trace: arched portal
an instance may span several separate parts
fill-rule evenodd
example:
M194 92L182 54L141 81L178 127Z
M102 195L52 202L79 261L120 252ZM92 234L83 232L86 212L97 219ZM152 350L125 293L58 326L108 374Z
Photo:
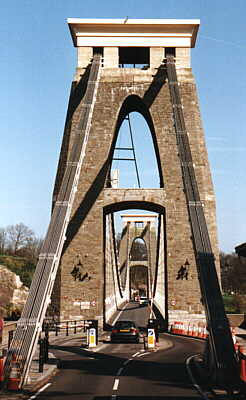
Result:
M150 276L151 272L150 269L148 247L145 240L141 236L137 236L133 239L129 255L129 259L130 277L129 281L130 289L130 298L134 299L135 295L150 297L151 292L150 283ZM143 228L143 222L137 221L137 225L134 230L138 233L139 229Z
M149 279L148 277L149 273L147 265L143 265L139 264L141 265L134 265L130 266L130 297L133 301L138 296L144 296L149 298L150 297L149 292Z
M148 251L145 240L144 239L140 237L137 237L133 240L129 256L131 262L144 261L148 261ZM137 225L135 229L138 229L143 227L143 222L137 222Z
M167 317L168 294L166 237L165 208L157 203L134 201L116 202L112 204L108 204L104 209L104 223L105 229L104 238L104 252L105 256L104 269L105 283L104 290L107 301L105 308L105 315L109 313L110 306L114 303L117 296L118 290L115 285L116 281L119 286L119 290L121 294L121 298L131 298L133 294L132 278L134 275L133 268L140 265L144 268L140 277L141 287L139 288L141 292L146 294L148 298L156 299L155 304L161 311L162 315ZM110 223L113 227L111 231L112 235L106 232L106 227L110 215ZM120 219L121 225L120 230L116 230L119 223L117 219L117 214L120 214ZM114 264L115 272L111 271ZM116 251L112 256L112 249ZM161 295L156 295L157 292L161 292ZM107 244L111 241L111 245ZM117 301L119 304L119 297Z

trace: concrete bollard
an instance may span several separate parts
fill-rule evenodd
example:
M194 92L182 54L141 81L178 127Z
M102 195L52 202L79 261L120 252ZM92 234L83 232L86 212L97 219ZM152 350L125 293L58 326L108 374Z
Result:
M94 328L89 328L87 332L88 337L87 341L88 339L88 346L89 348L93 348L96 347L96 335L97 337L96 333L96 329Z
M155 335L155 330L152 328L148 328L148 333L147 348L150 349L154 349L155 347L156 340Z

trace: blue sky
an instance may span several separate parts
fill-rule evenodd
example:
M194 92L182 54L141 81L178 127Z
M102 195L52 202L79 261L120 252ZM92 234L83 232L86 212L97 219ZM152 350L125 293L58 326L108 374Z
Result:
M245 0L238 0L234 2L227 0L155 0L95 1L83 2L79 0L9 0L0 4L1 20L0 30L1 46L0 76L1 82L0 108L1 128L0 166L1 176L0 227L23 222L35 231L36 235L44 236L49 222L51 198L63 131L69 92L76 62L76 51L73 47L66 21L67 18L124 18L201 18L201 24L196 47L192 52L192 65L197 84L203 122L217 202L217 214L220 249L227 252L232 252L237 244L246 241L245 205L246 191L245 173L246 141L244 118L246 114L246 30L245 26L246 4Z

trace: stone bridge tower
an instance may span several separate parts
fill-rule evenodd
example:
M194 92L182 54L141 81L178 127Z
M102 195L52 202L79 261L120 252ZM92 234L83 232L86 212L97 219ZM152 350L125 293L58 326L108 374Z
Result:
M53 200L56 200L61 184L69 154L78 131L81 111L86 105L82 100L89 84L88 79L91 61L94 54L99 52L102 56L102 65L97 83L97 92L85 154L73 205L60 264L52 296L52 308L54 313L59 314L61 319L76 318L103 318L104 311L105 275L105 216L118 211L137 208L157 213L163 217L163 238L162 261L165 271L165 283L162 294L165 299L161 311L172 313L183 312L197 314L203 311L189 217L187 209L173 118L173 107L164 66L166 53L170 52L175 56L175 60L184 115L194 166L195 173L207 223L214 254L218 260L215 206L215 200L200 114L195 82L191 67L191 49L195 44L200 20L172 20L158 19L154 20L118 19L69 19L68 22L73 42L78 54L76 72L72 85L63 139L53 195ZM108 177L118 133L123 120L131 112L139 112L146 120L151 132L159 170L160 187L156 189L123 189L111 187ZM178 272L187 260L189 267L188 279L178 279Z

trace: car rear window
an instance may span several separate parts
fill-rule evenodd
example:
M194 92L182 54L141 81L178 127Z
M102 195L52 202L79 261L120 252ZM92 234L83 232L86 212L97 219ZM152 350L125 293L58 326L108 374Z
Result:
M136 326L135 325L133 322L129 321L118 321L115 325L116 328L120 328L124 329L132 327Z

